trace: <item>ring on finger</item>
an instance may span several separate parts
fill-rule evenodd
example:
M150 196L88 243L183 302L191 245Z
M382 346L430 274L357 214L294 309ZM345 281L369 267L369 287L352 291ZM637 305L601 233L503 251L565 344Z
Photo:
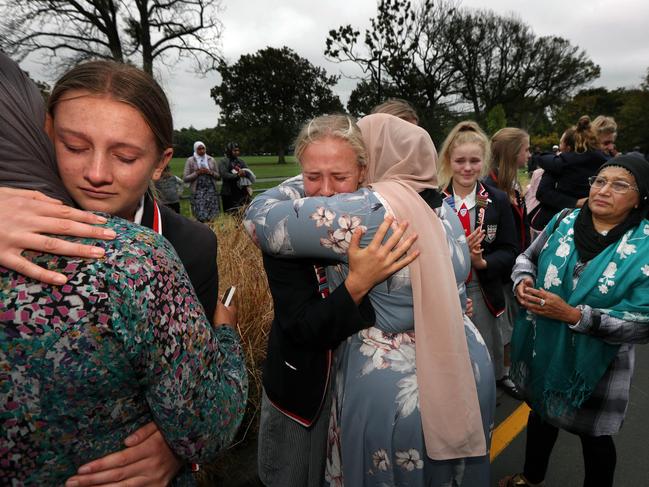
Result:
M546 301L544 300L546 299L541 298L539 302L539 304L542 308L544 306Z

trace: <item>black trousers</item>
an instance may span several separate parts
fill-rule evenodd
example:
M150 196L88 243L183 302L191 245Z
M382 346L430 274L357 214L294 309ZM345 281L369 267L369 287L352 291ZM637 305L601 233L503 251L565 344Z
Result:
M545 421L532 411L528 417L524 473L528 481L532 483L541 483L545 478L550 456L558 435L559 429ZM612 487L616 463L616 449L611 435L595 436L580 434L584 462L585 476L583 487Z

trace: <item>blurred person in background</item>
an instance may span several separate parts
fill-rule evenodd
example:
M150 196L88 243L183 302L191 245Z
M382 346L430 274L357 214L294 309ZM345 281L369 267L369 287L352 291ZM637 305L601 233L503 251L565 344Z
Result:
M617 124L613 117L603 116L605 115L599 115L592 122L592 128L598 141L600 150L609 158L614 157L619 153L615 147L615 143L617 136Z
M561 138L561 153L553 158L543 158L541 165L544 171L536 193L536 197L540 203L536 213L529 218L533 228L538 231L542 230L553 216L565 208L581 208L586 201L590 190L587 178L594 175L607 158L600 149L600 144L592 129L589 116L582 116L576 125L566 130Z
M219 195L217 188L217 181L219 178L219 170L215 161L211 156L207 155L206 147L203 142L199 141L194 143L194 153L186 161L183 176L184 182L189 183L191 191L191 202L192 214L198 221L203 223L211 221L219 215L220 209Z
M225 157L219 161L218 169L222 184L221 192L224 212L231 213L237 212L251 201L252 191L252 185L255 181L255 175L240 157L240 147L238 143L234 142L229 142L226 147L225 153Z
M407 101L399 98L390 98L383 103L374 107L371 113L386 113L397 117L414 124L419 125L419 118L414 107Z
M164 169L158 180L154 182L157 193L157 200L161 203L173 209L176 213L180 214L180 199L182 195L184 187L184 183L182 179L174 175L171 170L168 164Z
M529 135L522 129L511 127L506 127L496 132L491 139L491 169L483 181L489 186L500 189L508 195L516 229L517 241L517 254L524 251L530 245L530 230L525 200L522 195L522 191L518 176L519 169L525 168L530 157L530 148ZM510 365L510 341L514 322L519 311L519 307L512 292L511 267L503 278L503 289L506 305L506 309L499 322L504 345L504 375L498 384L503 390L516 399L521 400L522 396L508 376Z

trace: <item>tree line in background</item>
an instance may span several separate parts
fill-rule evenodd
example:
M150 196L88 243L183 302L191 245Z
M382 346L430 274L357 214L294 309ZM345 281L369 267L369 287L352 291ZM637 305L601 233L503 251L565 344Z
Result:
M618 146L627 150L638 146L645 152L649 151L649 141L644 127L649 127L649 80L638 88L609 90L602 88L583 88L600 76L600 69L583 50L560 37L535 35L530 26L515 16L501 16L492 11L460 8L458 2L425 0L417 4L404 0L380 0L369 28L362 33L348 24L329 31L324 53L330 61L357 64L363 74L347 103L347 111L356 116L368 115L374 106L390 97L404 98L412 103L419 113L421 124L439 144L450 128L463 118L476 119L490 134L507 125L521 127L533 134L533 141L547 147L557 143L562 132L585 114L614 116L619 124ZM221 110L221 121L230 132L255 139L255 146L281 153L306 119L321 113L335 111L340 104L332 90L336 79L285 47L281 49L268 48L242 57L232 65L221 63L218 70L224 81L212 90L212 96Z
M600 70L584 50L557 36L537 36L528 25L516 16L501 16L492 11L463 8L454 0L412 2L408 0L378 0L377 13L363 33L349 24L330 30L323 55L331 61L357 65L362 74L345 107L353 115L362 116L388 97L404 98L416 106L421 124L439 144L458 119L475 118L490 134L506 125L522 127L532 134L533 141L546 147L557 142L560 134L583 114L612 116L618 121L618 145L623 151L636 147L649 153L649 69L640 87L612 89L586 87L599 77ZM216 69L223 79L210 93L221 112L217 127L198 131L192 127L175 131L177 155L191 155L193 140L203 140L213 154L220 155L227 141L237 140L247 153L277 153L281 163L302 122L318 114L344 110L333 89L340 76L331 76L287 47L262 49L228 64L222 59L218 45L222 30L218 17L221 0L74 0L0 0L0 48L17 59L36 52L46 53L60 70L90 58L108 58L140 64L148 73L154 73L154 63L170 63L169 54L192 57L198 70Z
M220 42L222 27L218 17L222 0L0 0L0 49L18 61L32 53L46 54L59 74L81 62L92 59L108 59L140 65L144 71L152 75L155 62L168 63L183 57L190 57L198 71L205 72L213 68L221 61Z

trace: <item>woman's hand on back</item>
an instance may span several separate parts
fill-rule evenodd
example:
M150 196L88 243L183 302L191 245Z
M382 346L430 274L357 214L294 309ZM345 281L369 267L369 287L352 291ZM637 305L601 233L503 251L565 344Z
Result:
M377 284L383 281L415 260L419 254L419 249L406 254L417 238L417 234L413 234L402 240L403 235L408 226L407 222L400 223L386 242L382 243L394 220L392 217L386 217L384 221L379 227L368 247L360 248L360 242L363 231L357 227L352 236L348 252L349 268L349 273L345 281L345 285L352 299L358 304L367 293Z
M155 423L150 422L125 439L125 444L127 448L118 452L110 454L80 467L76 475L67 480L65 487L76 487L100 485L107 487L136 487L143 486L166 487L178 472L183 463L175 456L165 441Z
M115 231L91 225L106 223L106 219L91 213L69 207L54 199L35 191L7 188L0 188L0 219L3 225L3 231L0 235L0 265L34 279L50 284L63 284L68 280L64 275L41 268L22 256L24 250L33 250L52 254L88 258L101 258L105 252L103 248L75 243L47 235L62 235L109 240L115 238Z

